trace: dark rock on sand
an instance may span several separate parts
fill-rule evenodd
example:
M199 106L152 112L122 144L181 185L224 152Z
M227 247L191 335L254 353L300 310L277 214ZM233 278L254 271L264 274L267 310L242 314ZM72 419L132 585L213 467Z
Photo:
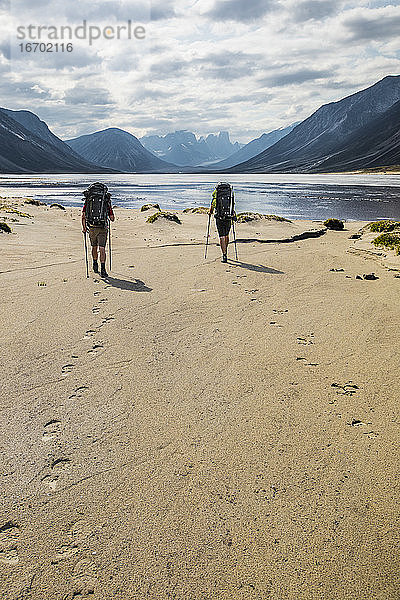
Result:
M47 205L45 203L38 200L31 199L27 199L25 202L25 204L27 204L37 206L43 206Z

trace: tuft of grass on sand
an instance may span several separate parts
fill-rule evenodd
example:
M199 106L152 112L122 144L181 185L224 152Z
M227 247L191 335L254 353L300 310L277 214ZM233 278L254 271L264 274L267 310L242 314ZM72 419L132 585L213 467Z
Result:
M268 220L272 220L280 222L285 222L292 223L289 219L276 215L270 214L264 215L266 214L247 212L237 213L237 223L246 223L254 221L263 219Z
M208 214L209 212L209 208L202 206L198 206L200 207L195 207L187 208L183 210L183 213L202 214Z
M341 220L333 218L328 218L330 219L325 220L323 224L328 229L333 230L340 231L344 229L344 224Z
M377 233L386 232L390 232L394 230L395 229L400 228L400 222L393 221L389 220L380 220L382 221L377 221L369 223L366 227L371 231Z
M181 220L179 218L176 214L164 211L158 211L149 217L146 221L148 223L153 223L159 219L163 219L174 222L180 224L181 224Z
M141 212L147 211L152 209L156 209L157 211L161 211L159 204L155 204L150 203L143 205L140 210L142 211Z
M0 222L0 231L2 231L6 233L12 233L12 230L7 223L4 222Z
M27 218L33 218L33 216L27 213L25 213L9 205L4 204L0 204L0 211L3 212L10 214L14 214L20 217Z
M57 203L54 203L50 205L50 208L56 208L64 211L66 210L65 207Z
M372 243L376 246L381 246L395 251L397 255L400 255L400 234L390 233L381 233L378 237L374 239Z

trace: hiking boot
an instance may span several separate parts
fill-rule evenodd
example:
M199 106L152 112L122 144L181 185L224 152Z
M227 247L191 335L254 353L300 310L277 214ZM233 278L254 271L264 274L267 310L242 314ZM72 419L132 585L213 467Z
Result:
M99 271L98 265L98 261L97 260L93 260L93 271L96 273L100 272Z
M227 254L223 254L222 259L222 263L227 263Z
M104 278L108 277L108 274L105 268L105 264L102 263L101 266L101 277Z

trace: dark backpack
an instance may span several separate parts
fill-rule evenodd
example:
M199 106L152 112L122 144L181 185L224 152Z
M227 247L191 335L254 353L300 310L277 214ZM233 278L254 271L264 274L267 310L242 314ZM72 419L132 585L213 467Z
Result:
M104 228L107 226L108 212L108 207L110 195L109 196L107 186L101 183L94 183L84 193L86 201L86 221L91 226Z
M220 219L225 220L231 219L234 213L234 202L233 189L229 183L218 183L216 190L216 199L215 214L216 218Z

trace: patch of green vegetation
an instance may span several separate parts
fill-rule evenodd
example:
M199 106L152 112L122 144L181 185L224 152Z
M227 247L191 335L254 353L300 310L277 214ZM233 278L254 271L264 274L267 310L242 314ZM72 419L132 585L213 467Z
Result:
M4 222L0 222L0 231L2 231L6 233L12 233L12 231L8 224Z
M209 208L202 206L198 207L187 208L183 210L183 213L202 214L208 214L209 212Z
M394 230L395 229L400 227L400 222L393 221L387 220L382 220L380 221L372 222L367 225L367 226L370 230L370 231L378 233L385 232L390 232Z
M290 220L283 217L276 215L270 214L264 215L266 214L248 212L245 212L237 214L237 221L240 223L245 223L253 221L262 219L269 220L274 220L280 222L286 222L290 223Z
M19 216L20 217L29 218L33 218L32 215L28 214L29 213L24 213L21 211L8 205L4 204L0 205L0 211L5 212L11 214L15 214Z
M161 218L167 220L172 221L176 223L181 224L181 222L179 218L176 214L164 211L158 211L149 217L146 221L148 223L153 223L157 220Z
M334 218L330 218L323 222L324 226L328 229L339 231L344 229L344 225L343 221Z
M400 255L400 236L393 233L381 233L378 237L373 240L373 244L376 246L382 246L390 249L395 250L397 255Z
M155 204L149 203L150 204L146 204L141 207L141 212L148 211L146 210L156 209L157 211L161 211L159 204Z

